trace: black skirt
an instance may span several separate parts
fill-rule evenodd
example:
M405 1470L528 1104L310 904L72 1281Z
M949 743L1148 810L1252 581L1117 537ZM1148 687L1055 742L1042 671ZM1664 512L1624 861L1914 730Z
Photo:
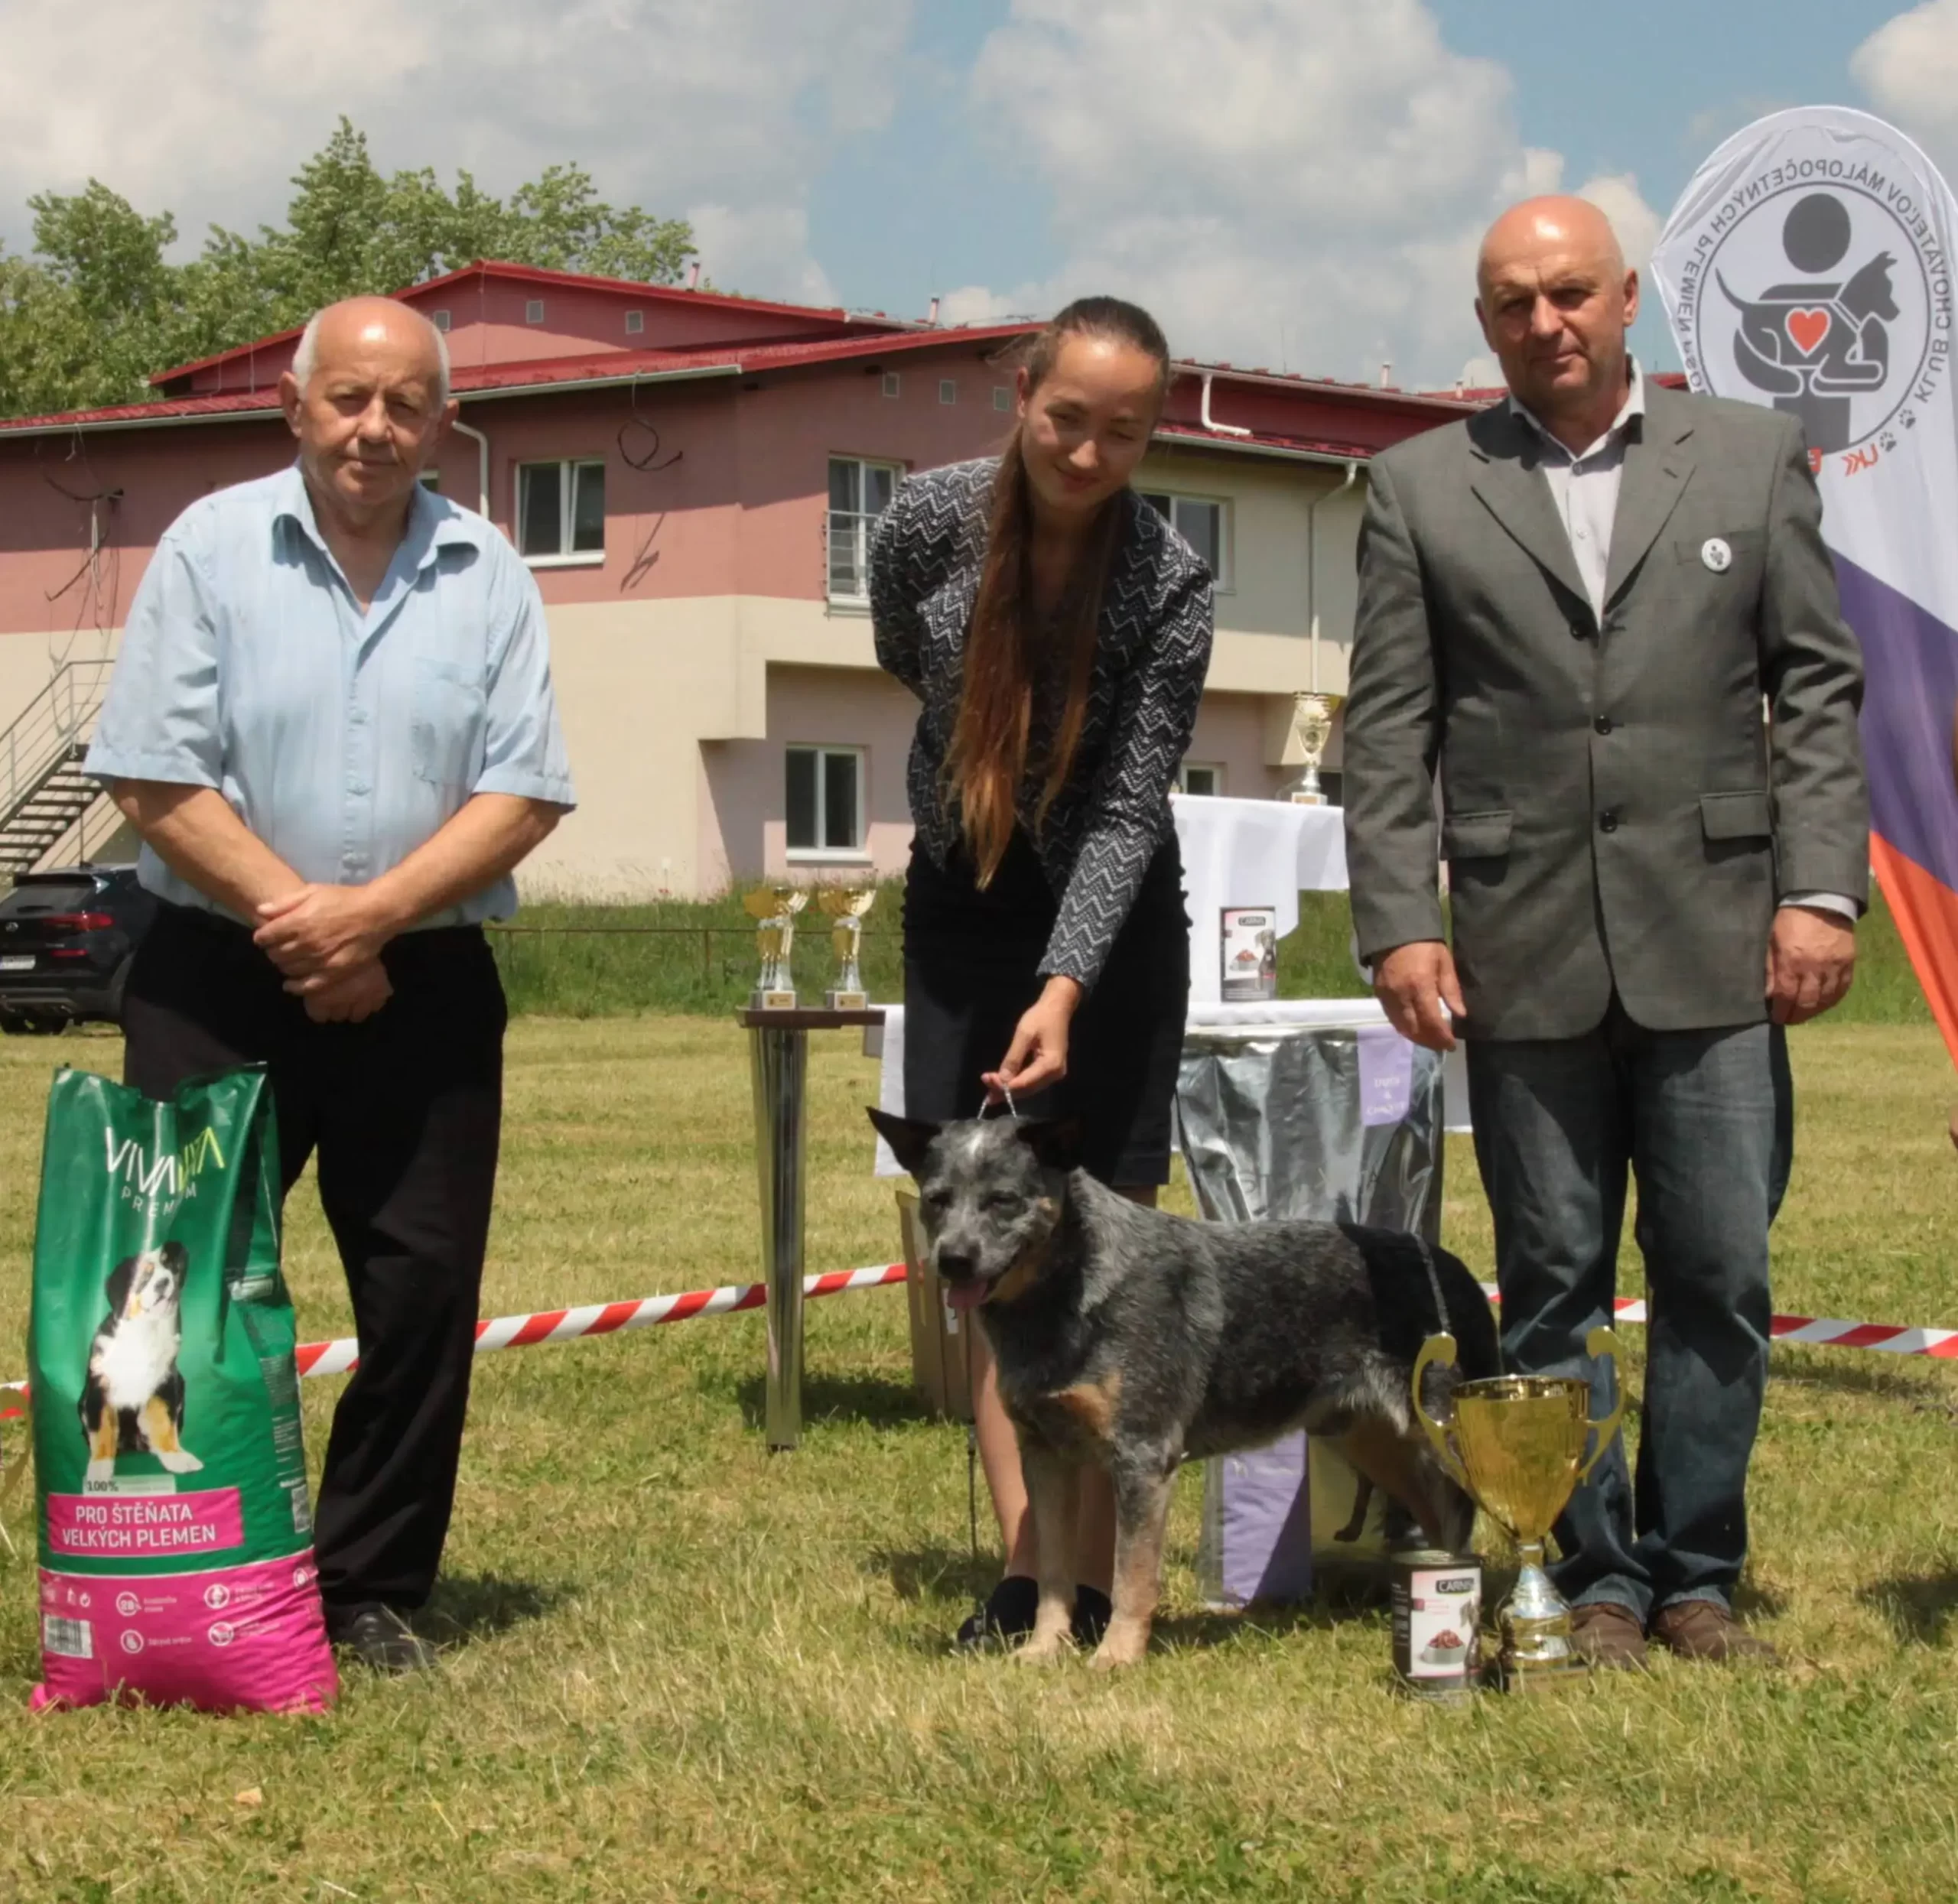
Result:
M1037 970L1059 910L1029 840L1017 829L994 880L982 892L964 850L944 869L914 844L904 897L905 1018L904 1081L907 1115L942 1121L977 1116L985 1099L981 1074L998 1068L1021 1016L1042 989ZM1083 1126L1085 1167L1101 1182L1120 1188L1160 1185L1169 1181L1172 1111L1188 1002L1189 944L1179 848L1173 834L1156 852L1098 980L1075 1015L1070 1029L1068 1076L1056 1087L1015 1104L1023 1116L1078 1117Z

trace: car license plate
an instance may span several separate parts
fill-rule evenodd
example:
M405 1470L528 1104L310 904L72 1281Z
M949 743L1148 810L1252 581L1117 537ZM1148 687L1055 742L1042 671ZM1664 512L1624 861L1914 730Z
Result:
M0 957L0 971L14 972L33 970L36 962L34 955L13 955Z

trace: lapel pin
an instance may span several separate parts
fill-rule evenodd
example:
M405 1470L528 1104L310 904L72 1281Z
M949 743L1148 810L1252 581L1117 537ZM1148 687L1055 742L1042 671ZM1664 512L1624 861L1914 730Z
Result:
M1707 570L1716 574L1724 573L1731 565L1732 552L1729 544L1722 538L1714 537L1708 539L1703 544L1699 553L1703 564Z

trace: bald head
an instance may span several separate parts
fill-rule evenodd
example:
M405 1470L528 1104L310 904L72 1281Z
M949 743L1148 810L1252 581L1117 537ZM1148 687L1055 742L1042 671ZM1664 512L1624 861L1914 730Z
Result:
M1638 285L1608 218L1595 204L1572 196L1550 196L1527 200L1504 212L1486 233L1478 258L1477 314L1512 394L1561 438L1580 450L1604 434L1624 400L1628 375L1625 333L1637 314Z
M304 329L294 359L293 373L303 390L324 366L330 367L347 356L384 352L430 382L437 404L447 397L450 371L446 338L424 315L398 301L384 297L360 297L343 301L317 311Z
M299 460L324 533L376 537L390 550L405 532L420 473L453 421L457 407L447 392L449 369L445 341L426 317L394 299L361 297L322 310L304 328L291 370L280 379L281 403L299 448Z

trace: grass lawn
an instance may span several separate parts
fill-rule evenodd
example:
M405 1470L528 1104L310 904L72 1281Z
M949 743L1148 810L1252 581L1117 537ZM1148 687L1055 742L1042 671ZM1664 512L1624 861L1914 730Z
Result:
M810 1309L804 1447L771 1459L760 1445L759 1317L707 1319L608 1341L508 1353L480 1363L457 1521L433 1627L447 1650L432 1681L351 1680L338 1711L317 1721L102 1710L28 1720L37 1657L31 1558L0 1562L1 1899L96 1900L1299 1899L1509 1900L1935 1899L1958 1896L1958 1504L1952 1487L1958 1370L1852 1351L1777 1349L1757 1469L1748 1608L1792 1662L1779 1675L1676 1667L1599 1681L1556 1701L1432 1710L1393 1693L1384 1613L1207 1616L1194 1596L1195 1477L1180 1493L1164 1622L1147 1665L1111 1684L1076 1663L1049 1674L948 1655L948 1637L987 1575L968 1562L963 1432L922 1418L911 1394L903 1295L896 1290L841 1296ZM497 1311L753 1279L756 1247L745 1054L725 1019L522 1019L512 1030L506 1164L486 1300ZM1797 1035L1801 1153L1778 1236L1780 1308L1904 1323L1958 1323L1950 1269L1958 1169L1944 1133L1950 1067L1929 1027L1845 1024ZM819 1041L812 1067L811 1267L851 1267L894 1253L892 1193L867 1174L873 1067L842 1037ZM115 1071L115 1040L0 1040L0 1373L21 1373L42 1093L53 1061ZM309 1187L294 1197L288 1258L307 1339L346 1331L344 1295ZM1489 1227L1465 1144L1450 1159L1446 1240L1488 1275ZM306 1383L309 1443L317 1460L337 1383ZM30 1554L28 1510L17 1498L7 1521Z

